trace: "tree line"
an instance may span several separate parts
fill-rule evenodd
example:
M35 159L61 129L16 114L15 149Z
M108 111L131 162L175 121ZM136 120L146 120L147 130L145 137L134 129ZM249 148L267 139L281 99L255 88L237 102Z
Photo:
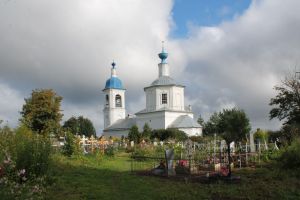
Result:
M63 98L57 94L54 90L50 89L36 89L32 91L30 98L25 98L25 103L22 108L20 122L33 131L39 134L45 135L64 136L67 131L75 135L84 135L89 137L93 135L96 136L96 132L93 124L90 119L86 118L82 116L76 117L73 116L64 122L63 126L61 126L61 122L63 115L61 112L61 103Z

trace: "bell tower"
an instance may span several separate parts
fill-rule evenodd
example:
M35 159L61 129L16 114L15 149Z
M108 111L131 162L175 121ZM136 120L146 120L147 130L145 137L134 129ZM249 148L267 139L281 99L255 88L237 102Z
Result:
M124 89L121 81L117 76L117 74L116 65L114 61L112 64L111 72L111 76L106 82L104 90L103 88L104 96L104 101L105 103L103 111L104 117L104 129L105 129L120 119L125 119L125 89Z

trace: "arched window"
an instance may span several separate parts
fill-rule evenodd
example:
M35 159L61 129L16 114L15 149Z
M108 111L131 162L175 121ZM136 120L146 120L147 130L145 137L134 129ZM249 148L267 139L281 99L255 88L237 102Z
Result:
M115 98L115 101L116 107L122 107L122 102L121 97L118 93Z
M106 104L108 107L109 103L109 96L110 95L106 94Z
M162 95L162 104L167 104L167 95L168 94L164 93Z

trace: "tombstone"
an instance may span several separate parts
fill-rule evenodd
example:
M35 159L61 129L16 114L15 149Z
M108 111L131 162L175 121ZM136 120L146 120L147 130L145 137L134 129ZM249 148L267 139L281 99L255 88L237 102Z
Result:
M157 142L155 140L153 143L154 146L157 146Z
M164 142L162 141L160 141L160 145L163 146Z
M131 141L130 143L131 147L134 147L134 141Z
M252 133L254 132L250 133L250 152L253 153L255 152L255 148L254 137L254 133Z
M175 175L175 172L173 168L174 153L174 149L168 149L165 152L165 156L167 169L167 173L168 177L170 175Z
M223 139L220 143L220 152L222 153L224 149L226 146L226 141L224 140Z
M231 142L230 144L230 148L232 153L235 153L235 142Z

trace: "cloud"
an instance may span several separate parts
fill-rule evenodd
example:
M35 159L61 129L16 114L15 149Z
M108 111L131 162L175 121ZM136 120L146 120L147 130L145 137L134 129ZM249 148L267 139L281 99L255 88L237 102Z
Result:
M52 88L60 95L64 97L62 108L66 117L83 115L92 119L99 134L103 124L102 110L104 96L102 92L106 79L110 76L110 64L114 58L117 64L118 74L126 88L126 104L130 113L134 112L143 107L144 93L143 88L151 83L157 76L158 53L161 40L166 40L166 48L169 52L169 61L172 76L179 82L186 85L186 102L192 104L196 117L199 113L207 119L211 113L226 107L237 106L244 109L249 114L253 127L277 129L280 124L276 121L269 122L268 115L270 108L268 104L270 98L275 95L273 87L288 70L299 62L300 16L298 10L300 1L253 1L248 10L231 20L214 27L203 27L191 24L188 37L184 39L169 38L169 34L175 26L171 13L173 4L171 0L162 1L158 0L149 1L135 0L110 1L84 0L43 0L9 1L0 0L0 100L0 118L16 124L24 97L29 96L33 88Z
M102 90L106 80L110 75L110 64L114 58L117 64L118 74L128 91L127 99L128 103L136 101L135 97L143 95L142 87L150 83L156 77L158 59L157 54L161 47L161 40L166 40L172 23L171 13L172 5L172 0L161 1L131 0L114 1L106 0L101 1L93 0L88 1L84 0L50 0L6 1L0 0L0 7L0 81L8 85L16 91L21 91L22 95L28 96L33 88L52 88L60 95L64 97L63 102L64 111L66 116L83 114L93 117L93 121L99 131L102 125L102 109L98 107L103 105ZM6 118L7 114L3 113L2 117ZM16 113L14 118L20 117ZM1 99L6 97L0 95Z
M19 117L18 118L20 110L21 112L23 102L24 102L22 95L16 90L3 83L0 82L0 120L2 120L10 125L15 126L17 125Z
M279 84L286 71L290 70L298 61L300 54L298 46L300 39L300 15L297 8L300 6L300 1L288 1L284 3L277 1L253 1L248 10L240 16L231 21L224 22L216 27L203 27L193 26L190 30L190 34L187 39L181 40L181 45L186 55L188 62L184 73L181 79L185 79L188 85L187 94L190 98L195 98L199 99L196 112L211 112L218 111L227 104L245 109L251 120L254 128L260 127L264 128L277 129L281 124L277 121L268 122L268 113L270 109L268 105L270 98L276 94L273 89L274 85Z

